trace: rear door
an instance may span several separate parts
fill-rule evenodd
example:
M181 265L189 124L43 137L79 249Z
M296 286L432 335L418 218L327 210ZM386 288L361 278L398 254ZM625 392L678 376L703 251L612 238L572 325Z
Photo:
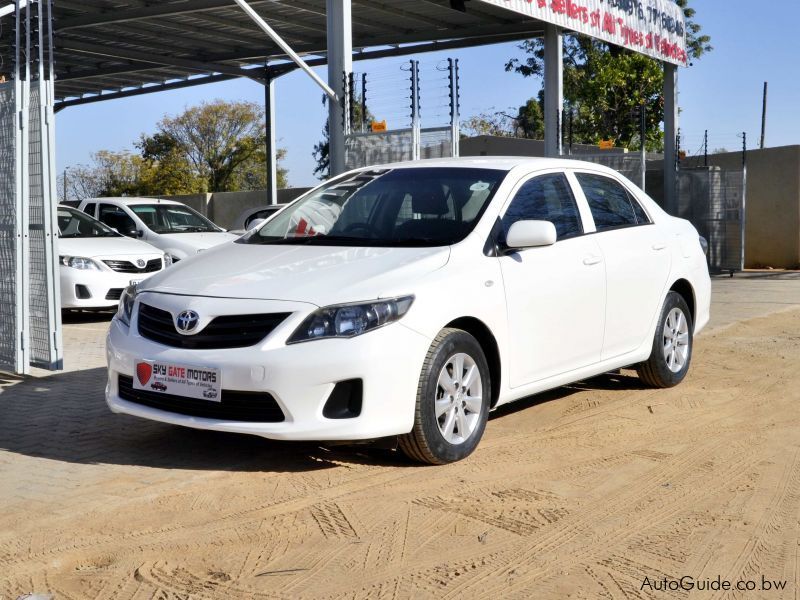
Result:
M606 302L605 329L602 358L606 360L635 350L648 338L650 325L661 306L671 266L671 253L668 246L671 241L651 219L630 190L619 180L609 175L590 172L574 171L574 177L578 187L576 194L585 196L596 230L595 237L605 261L606 283Z
M513 223L520 220L546 220L554 223L559 237L553 246L525 249L504 254L499 257L505 290L509 327L510 385L517 387L596 363L600 360L605 312L605 273L600 251L594 236L585 234L579 209L565 174L560 171L533 176L519 185L501 218L502 240Z

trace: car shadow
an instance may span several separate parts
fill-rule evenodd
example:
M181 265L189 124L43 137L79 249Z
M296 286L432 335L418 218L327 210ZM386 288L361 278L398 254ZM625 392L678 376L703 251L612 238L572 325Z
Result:
M531 407L568 397L579 392L592 391L618 391L647 389L646 385L641 381L634 371L623 370L618 372L611 372L520 399L511 403L500 406L494 412L490 413L490 420L500 419Z
M401 467L415 466L398 452L390 452L379 447L360 445L322 445L318 443L284 442L269 440L255 436L192 429L111 413L104 400L106 368L63 373L41 378L25 378L0 392L0 450L28 456L82 464L130 465L171 469L270 472L305 472L337 467L343 463Z

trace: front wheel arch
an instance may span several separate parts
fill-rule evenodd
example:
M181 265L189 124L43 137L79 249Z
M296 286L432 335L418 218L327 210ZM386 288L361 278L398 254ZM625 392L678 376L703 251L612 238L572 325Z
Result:
M482 321L474 317L464 316L449 322L444 328L460 329L470 334L477 340L481 347L488 363L490 372L491 396L490 409L495 408L499 399L501 384L501 377L502 365L500 351L495 337L487 325Z

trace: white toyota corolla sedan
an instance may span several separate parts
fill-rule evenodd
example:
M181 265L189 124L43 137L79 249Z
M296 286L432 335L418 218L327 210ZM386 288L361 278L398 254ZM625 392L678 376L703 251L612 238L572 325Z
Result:
M60 268L61 309L112 309L117 306L124 289L133 282L140 281L162 270L171 263L162 251L142 241L126 238L83 212L64 206L58 206L57 211L59 260Z
M710 280L698 233L690 223L667 215L636 186L613 171L594 164L563 160L508 158L474 158L407 163L350 172L314 189L238 240L214 248L126 290L109 331L107 401L112 411L174 424L288 440L365 440L398 435L399 447L412 458L437 465L461 459L473 452L484 432L489 412L501 404L618 368L635 367L647 385L673 387L685 378L691 362L693 337L709 320Z

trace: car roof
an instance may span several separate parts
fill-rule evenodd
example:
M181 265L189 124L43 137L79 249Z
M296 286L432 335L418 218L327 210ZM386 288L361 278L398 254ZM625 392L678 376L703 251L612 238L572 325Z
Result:
M462 157L419 160L372 166L362 170L367 170L381 168L417 168L422 167L443 168L447 167L484 168L509 171L517 167L526 167L532 170L536 170L560 168L582 168L611 172L615 171L597 163L564 158L554 158L507 156L476 156L474 157Z
M99 202L106 201L115 202L126 205L160 204L183 205L183 203L176 201L167 199L134 197L99 197L88 200L88 202Z

